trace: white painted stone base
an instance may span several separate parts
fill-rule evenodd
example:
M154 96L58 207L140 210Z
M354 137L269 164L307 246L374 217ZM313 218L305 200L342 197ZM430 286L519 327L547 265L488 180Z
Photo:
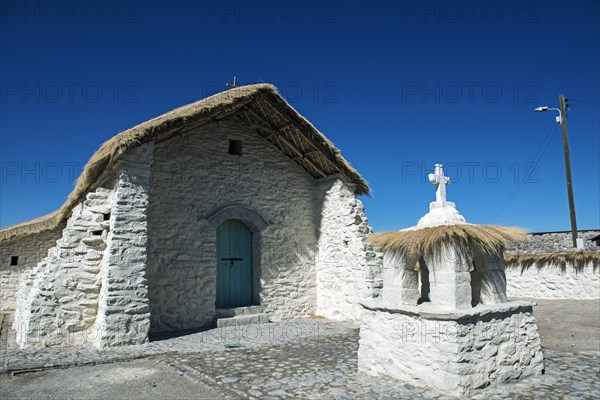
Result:
M536 323L532 311L534 302L509 302L492 306L478 306L470 310L442 312L433 309L427 305L386 308L380 301L364 301L358 356L358 370L376 376L386 376L416 385L430 387L450 395L462 395L474 389L485 387L493 383L519 379L529 376L541 374L543 369L543 357Z

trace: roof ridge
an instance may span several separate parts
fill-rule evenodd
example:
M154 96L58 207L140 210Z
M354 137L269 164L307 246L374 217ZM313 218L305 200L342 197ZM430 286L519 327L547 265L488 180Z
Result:
M340 151L320 132L307 120L296 111L277 91L274 85L261 83L233 88L176 108L115 135L103 143L87 162L78 178L72 191L59 209L46 215L0 229L0 242L19 236L33 234L56 228L67 220L73 208L84 199L86 194L94 189L106 179L122 155L131 149L150 141L165 140L181 131L184 127L204 125L217 117L228 115L239 111L248 105L256 101L259 96L265 96L270 105L277 108L286 119L293 118L310 137L308 141L319 139L318 147L323 150L321 154L344 175L357 185L356 193L362 194L370 192L366 182L350 164L341 155ZM330 153L325 155L323 151ZM316 168L316 164L310 163Z

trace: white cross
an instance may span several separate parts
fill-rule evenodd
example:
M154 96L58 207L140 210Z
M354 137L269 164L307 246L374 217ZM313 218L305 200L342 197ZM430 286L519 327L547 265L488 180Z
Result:
M233 78L233 84L227 83L226 84L227 87L235 88L239 87L237 85L237 78L235 75Z
M450 178L445 176L443 172L443 164L435 164L435 172L428 175L430 182L436 185L436 202L446 203L446 186L450 184Z

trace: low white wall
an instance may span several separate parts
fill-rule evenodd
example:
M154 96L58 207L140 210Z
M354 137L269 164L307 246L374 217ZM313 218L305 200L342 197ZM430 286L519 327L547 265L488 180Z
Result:
M590 260L577 267L569 262L562 264L534 263L507 263L505 267L507 282L507 296L512 298L557 299L600 299L600 263Z
M9 240L0 243L0 312L14 312L16 305L16 300L20 279L22 275L32 270L48 253L48 249L52 248L61 236L61 228L56 229ZM18 256L17 265L11 265L11 257Z

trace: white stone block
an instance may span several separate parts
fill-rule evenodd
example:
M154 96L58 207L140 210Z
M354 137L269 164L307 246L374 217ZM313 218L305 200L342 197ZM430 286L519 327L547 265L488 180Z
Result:
M407 307L388 306L385 302L365 302L361 325L358 358L358 370L371 375L388 377L419 386L426 386L443 393L459 396L494 383L541 374L543 369L543 358L540 341L532 311L532 302L513 302L492 306L479 306L470 310L443 312L429 306Z

